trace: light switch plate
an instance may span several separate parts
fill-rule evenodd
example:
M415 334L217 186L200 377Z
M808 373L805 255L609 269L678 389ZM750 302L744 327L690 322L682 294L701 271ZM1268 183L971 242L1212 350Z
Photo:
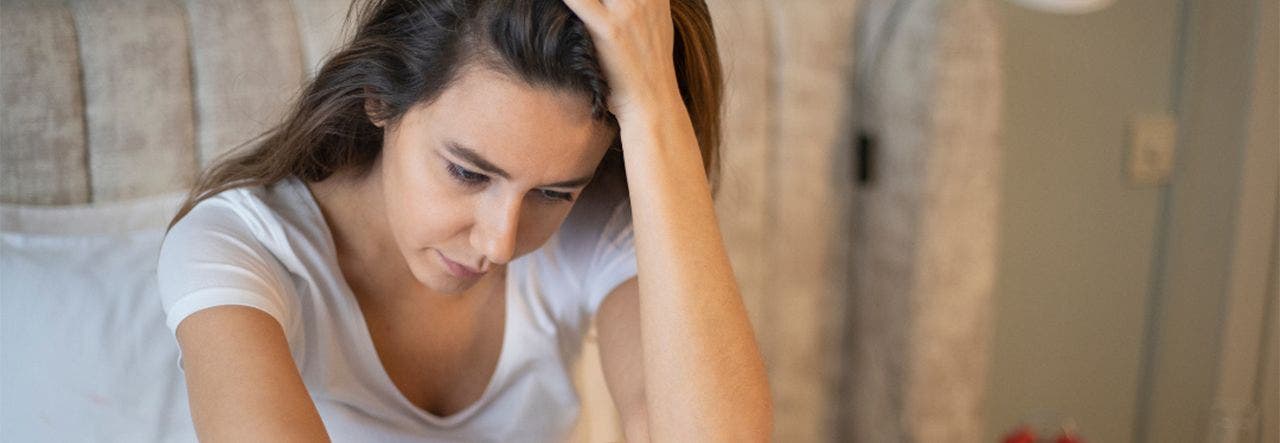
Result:
M1173 171L1175 145L1177 141L1177 122L1171 115L1142 115L1131 118L1129 149L1127 169L1130 182L1136 185L1156 186L1167 184Z

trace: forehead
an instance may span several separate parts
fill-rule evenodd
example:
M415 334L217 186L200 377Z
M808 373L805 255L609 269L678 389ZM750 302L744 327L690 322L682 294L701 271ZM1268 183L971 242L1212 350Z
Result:
M578 175L595 167L612 137L612 131L592 117L590 102L584 96L541 86L532 86L489 69L474 68L465 70L433 103L410 112L420 111L419 118L407 119L430 137L435 150L450 142L461 144L481 154L487 159L517 176L525 174L531 179L561 178L565 175Z

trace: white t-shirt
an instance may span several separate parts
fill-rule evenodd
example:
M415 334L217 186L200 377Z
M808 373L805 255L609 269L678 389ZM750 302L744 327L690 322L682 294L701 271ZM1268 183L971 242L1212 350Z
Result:
M158 263L159 288L169 328L174 332L182 320L198 310L219 305L244 305L263 310L281 323L299 371L333 441L562 441L578 419L579 403L568 373L595 312L607 293L636 274L630 207L625 199L594 198L585 192L559 230L539 249L509 262L506 279L506 323L501 353L494 373L480 399L462 411L441 418L419 408L400 393L383 368L354 295L341 275L329 229L312 195L299 179L292 176L271 186L245 187L222 192L197 204L165 237Z

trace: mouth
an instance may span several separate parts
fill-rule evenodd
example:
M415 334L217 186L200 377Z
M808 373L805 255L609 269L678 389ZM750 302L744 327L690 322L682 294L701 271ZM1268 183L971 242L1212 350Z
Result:
M485 273L475 269L474 269L451 260L438 251L437 252L451 274L460 279L474 279L481 276Z

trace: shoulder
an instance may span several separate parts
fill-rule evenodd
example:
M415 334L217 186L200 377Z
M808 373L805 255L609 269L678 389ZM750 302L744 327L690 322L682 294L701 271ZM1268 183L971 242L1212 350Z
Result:
M575 288L579 296L574 312L579 315L592 316L609 292L624 281L636 275L636 263L631 208L625 187L606 185L584 194L556 235L556 243L553 248L558 260L565 267L562 277L571 280L564 286Z
M236 187L222 191L198 202L187 214L176 222L166 234L162 244L162 250L195 242L236 239L240 241L256 243L294 269L297 263L289 258L299 254L314 253L322 249L319 244L326 238L323 217L319 215L304 184L291 176L272 184Z
M310 223L306 216L305 202L299 192L306 192L300 181L292 177L267 185L234 187L215 194L197 203L184 217L174 224L166 238L173 235L175 231L181 232L198 231L202 228L235 228L263 239L279 235L282 226Z
M280 210L281 191L288 191L277 185L235 188L223 191L199 202L167 232L160 248L157 266L157 281L170 328L175 330L181 320L200 309L225 304L237 304L257 307L271 314L288 330L295 322L297 297L290 270L296 259L291 257L289 209Z
M630 205L625 186L614 181L606 181L590 188L584 192L556 234L558 252L581 268L590 267L593 261L612 244L625 239L619 237L629 233L631 228L631 214Z

